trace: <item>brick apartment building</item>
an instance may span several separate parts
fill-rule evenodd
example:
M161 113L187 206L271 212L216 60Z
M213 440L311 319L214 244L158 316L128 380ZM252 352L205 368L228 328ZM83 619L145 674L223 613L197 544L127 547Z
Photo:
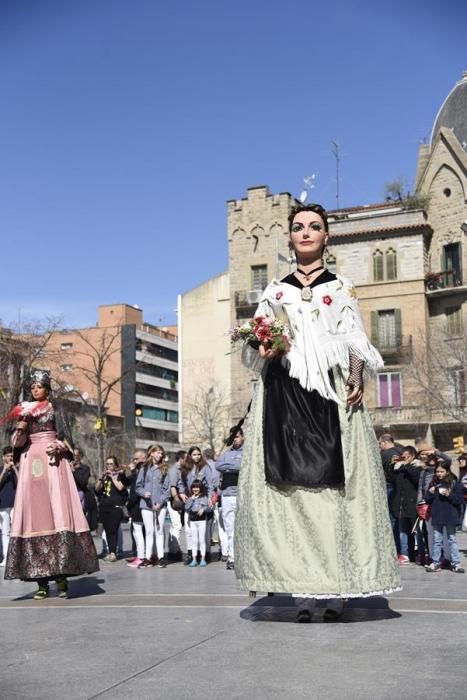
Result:
M178 401L178 353L176 327L160 328L144 321L142 309L127 304L99 305L97 325L93 327L61 331L53 334L47 345L44 361L49 364L57 381L71 393L77 392L90 404L96 404L98 388L97 374L101 373L103 390L109 388L106 403L106 416L121 416L123 433L130 451L135 446L146 449L152 443L160 443L171 457L179 448Z

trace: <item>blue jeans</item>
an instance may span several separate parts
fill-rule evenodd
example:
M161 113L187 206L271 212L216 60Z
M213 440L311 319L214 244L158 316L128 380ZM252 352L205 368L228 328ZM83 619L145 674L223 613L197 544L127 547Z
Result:
M449 559L450 559L452 566L460 563L458 546L456 538L456 525L445 525L448 541L450 553ZM433 561L435 564L439 564L441 559L441 550L443 542L443 526L433 526L434 535L433 550ZM445 551L443 556L447 557L447 553Z
M409 556L409 538L411 542L413 548L413 534L411 534L413 526L415 521L410 518L406 517L399 517L399 527L400 549L400 554L405 556Z

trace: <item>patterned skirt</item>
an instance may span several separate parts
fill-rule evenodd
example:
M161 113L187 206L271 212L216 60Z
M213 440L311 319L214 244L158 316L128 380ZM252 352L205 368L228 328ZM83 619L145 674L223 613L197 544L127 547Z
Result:
M344 404L338 410L345 480L342 488L308 488L296 485L275 485L268 483L265 462L264 435L265 396L263 376L257 383L251 409L245 429L245 442L239 480L235 529L235 572L241 587L249 591L279 592L319 598L344 598L383 595L400 589L400 575L389 517L385 481L377 441L367 412L365 408L347 410ZM345 382L340 372L334 371L336 391L345 402Z

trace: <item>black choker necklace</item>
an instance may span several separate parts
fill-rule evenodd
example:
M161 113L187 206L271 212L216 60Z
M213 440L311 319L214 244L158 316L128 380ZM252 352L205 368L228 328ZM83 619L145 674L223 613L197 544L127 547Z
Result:
M314 273L320 270L324 270L325 269L324 266L320 266L316 268L315 268L309 272L305 272L305 271L299 268L297 268L297 272L298 272L305 276L307 282L308 280L308 278Z

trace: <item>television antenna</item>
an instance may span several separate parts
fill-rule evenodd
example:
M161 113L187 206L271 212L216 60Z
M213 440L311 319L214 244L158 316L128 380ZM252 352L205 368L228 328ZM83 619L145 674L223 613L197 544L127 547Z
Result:
M331 140L332 147L332 151L335 157L336 163L336 208L339 209L340 207L340 145L336 140Z

